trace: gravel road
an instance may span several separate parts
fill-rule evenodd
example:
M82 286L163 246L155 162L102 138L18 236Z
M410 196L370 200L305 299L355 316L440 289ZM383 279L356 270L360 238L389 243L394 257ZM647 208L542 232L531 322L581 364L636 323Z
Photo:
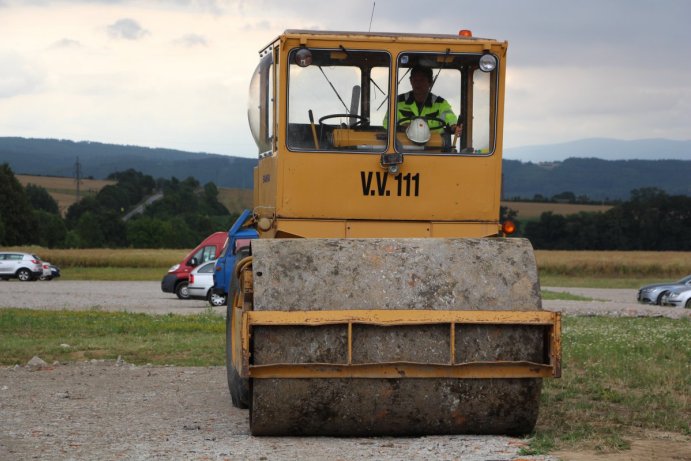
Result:
M16 307L38 309L96 309L116 311L140 312L154 314L160 313L197 314L208 308L221 314L225 313L225 307L212 308L205 300L179 300L174 294L162 293L159 282L68 281L58 279L47 282L19 282L15 280L4 282L0 281L0 307ZM545 287L542 289L557 292L565 292L594 299L591 301L574 301L552 300L543 301L543 307L548 310L559 311L567 315L651 316L661 316L673 318L691 317L691 310L637 304L635 289L605 289Z
M119 360L9 367L0 368L0 459L24 460L35 459L59 460L124 459L132 460L159 459L211 460L260 459L350 460L367 459L398 460L422 459L505 460L556 460L549 456L538 457L520 456L518 451L527 444L523 439L493 436L446 436L397 438L251 437L248 431L248 411L236 409L230 405L223 366L206 368L135 366ZM205 300L183 301L160 291L160 284L155 282L55 281L48 282L0 282L0 307L19 307L37 309L84 309L125 310L130 312L195 314L211 308ZM551 291L565 291L592 298L598 301L546 301L543 307L573 315L662 316L677 318L689 316L689 310L641 306L635 302L635 290L606 290L547 288ZM224 308L213 308L215 312L224 313Z

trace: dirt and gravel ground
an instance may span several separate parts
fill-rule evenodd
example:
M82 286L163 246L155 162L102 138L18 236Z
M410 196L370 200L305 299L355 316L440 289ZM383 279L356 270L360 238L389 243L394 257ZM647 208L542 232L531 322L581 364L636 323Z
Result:
M443 436L408 438L355 438L251 437L248 431L248 411L235 409L229 402L224 367L201 368L136 366L122 362L92 361L66 364L25 365L0 368L0 460L183 459L205 460L214 459L340 459L344 460L373 459L401 460L414 459L510 460L525 459L555 460L557 456L529 457L518 455L526 441L518 438L486 436ZM132 312L194 314L210 308L206 301L180 301L174 295L162 293L157 282L92 282L55 280L50 282L21 283L16 281L0 282L0 307L19 307L39 309L85 309L124 310ZM635 303L635 290L612 290L548 288L552 291L565 291L597 299L591 302L569 301L546 301L543 307L570 315L663 316L675 318L689 317L689 310L642 306ZM642 460L655 459L691 459L688 439L660 435L652 439L634 441L632 450L622 453L622 457L605 457L600 459ZM593 459L594 453L558 453L565 460ZM212 308L215 312L224 313L224 308Z

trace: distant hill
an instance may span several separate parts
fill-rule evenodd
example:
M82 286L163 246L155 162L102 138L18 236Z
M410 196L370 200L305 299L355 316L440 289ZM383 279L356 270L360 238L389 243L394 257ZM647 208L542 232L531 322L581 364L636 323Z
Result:
M252 170L258 161L253 159L211 154L191 153L178 150L107 144L92 142L75 142L67 140L45 139L30 139L11 137L0 137L0 163L8 163L16 174L74 177L76 160L78 156L83 177L92 177L96 179L104 179L111 173L131 168L156 178L167 178L175 177L182 179L192 176L202 183L213 182L218 186L240 188L253 188Z
M691 140L648 139L632 140L622 140L607 138L591 138L563 143L526 146L504 149L504 158L526 162L552 162L574 157L579 158L598 158L604 160L658 160L662 159L691 160Z
M203 184L211 181L221 188L251 189L253 185L253 168L257 163L256 159L201 153L195 153L166 149L49 139L29 139L13 137L0 137L0 163L8 163L16 174L74 177L76 157L80 161L83 178L105 179L110 173L131 168L156 178L185 178L192 176ZM657 187L672 195L691 195L691 156L683 160L605 160L597 158L569 158L565 161L536 163L504 159L504 198L532 198L537 194L548 197L567 191L596 200L613 199L628 199L631 190L644 187ZM680 141L680 149L687 145ZM551 146L534 146L537 149ZM583 140L584 146L591 140Z
M611 161L594 158L569 158L562 162L540 163L525 163L513 160L503 160L504 187L503 198L519 197L532 198L536 194L548 197L567 191L572 192L576 195L585 195L594 200L617 199L628 199L631 190L647 187L655 187L663 190L672 195L691 195L691 160L621 160Z

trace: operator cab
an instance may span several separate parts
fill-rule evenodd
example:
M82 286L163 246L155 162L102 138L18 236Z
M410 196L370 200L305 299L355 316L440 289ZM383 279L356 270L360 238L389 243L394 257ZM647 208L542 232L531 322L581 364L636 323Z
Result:
M288 51L286 127L285 147L292 152L312 152L384 153L389 145L390 127L395 127L394 150L398 153L477 155L488 155L494 151L496 141L497 93L497 56L484 51L460 52L447 48L440 52L405 50L394 57L388 50L366 48L367 42L355 47L335 43L332 47L296 46ZM455 116L454 123L462 122L463 130L459 137L452 132L451 125L438 114L428 114L421 119L430 127L430 135L421 139L410 134L409 126L420 118L399 111L403 96L411 92L411 70L415 65L430 69L433 77L431 93L448 101ZM273 85L269 84L274 55L267 53L259 64L251 87L250 104L250 123L261 152L271 149L270 129L272 121L268 107L272 98ZM397 117L389 117L389 109L393 107ZM262 118L262 108L268 108Z
M259 228L261 237L479 237L497 235L499 229L502 129L506 42L456 35L400 34L287 30L262 50L250 87L249 122L259 150L259 161L254 173L254 216L267 224ZM428 83L421 92L419 76Z

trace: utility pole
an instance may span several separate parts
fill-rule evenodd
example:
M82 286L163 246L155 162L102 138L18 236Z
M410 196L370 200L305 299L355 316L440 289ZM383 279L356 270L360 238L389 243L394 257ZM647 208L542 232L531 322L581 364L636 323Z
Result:
M80 195L81 173L81 165L79 161L79 157L77 155L76 159L75 168L75 172L76 194L76 201L79 202L80 200Z

